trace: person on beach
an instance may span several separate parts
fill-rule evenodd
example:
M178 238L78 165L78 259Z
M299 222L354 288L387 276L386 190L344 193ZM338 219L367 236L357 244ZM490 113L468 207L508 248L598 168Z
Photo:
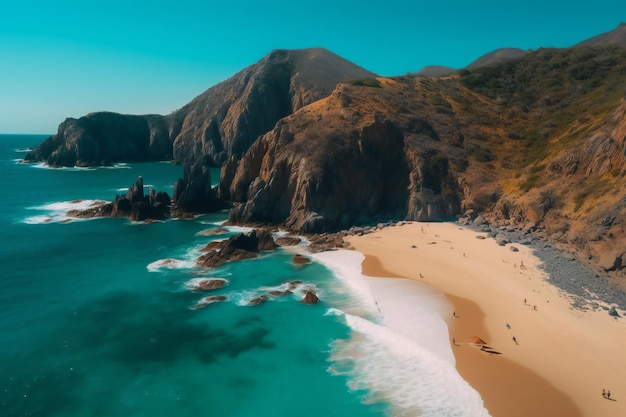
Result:
M610 399L611 394L610 391L611 390L608 390L606 395L608 396L605 398Z
M606 397L606 393L605 389L602 389L602 395L605 399Z
M516 345L517 343L518 345L518 342L515 336L513 336L512 339Z

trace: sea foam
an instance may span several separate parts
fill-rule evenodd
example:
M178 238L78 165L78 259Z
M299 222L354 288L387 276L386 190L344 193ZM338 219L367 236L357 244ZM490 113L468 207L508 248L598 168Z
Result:
M67 216L67 213L71 210L83 210L105 204L107 201L99 200L75 200L71 201L65 201L50 203L41 206L29 207L26 209L33 210L44 211L48 213L26 217L23 223L30 224L36 224L59 223L80 220L89 220L87 219L78 219Z
M393 417L411 417L415 416L448 417L455 416L480 417L489 415L479 394L458 374L448 338L448 330L442 315L449 314L451 305L440 292L417 282L403 279L366 277L360 273L363 254L351 251L335 251L312 255L315 259L330 268L341 282L357 294L367 308L357 315L352 304L350 315L341 304L330 313L342 315L352 331L350 339L335 341L332 345L330 373L346 375L352 390L364 390L368 392L363 401L367 403L386 402L390 404Z

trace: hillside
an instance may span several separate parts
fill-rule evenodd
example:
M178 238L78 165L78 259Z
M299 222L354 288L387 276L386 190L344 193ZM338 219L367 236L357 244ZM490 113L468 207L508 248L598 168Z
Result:
M600 48L543 49L526 54L522 58L438 78L411 76L373 79L367 82L340 84L330 96L295 112L258 140L239 161L231 161L222 168L221 197L240 203L231 213L231 221L272 223L303 231L327 231L382 219L440 220L459 215L471 218L480 212L494 224L535 231L535 235L569 248L607 270L619 270L626 247L622 231L625 211L624 188L626 136L626 49L611 46Z

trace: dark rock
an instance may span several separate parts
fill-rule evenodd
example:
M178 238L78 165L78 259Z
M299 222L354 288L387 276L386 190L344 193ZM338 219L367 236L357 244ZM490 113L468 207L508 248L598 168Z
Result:
M265 230L258 230L257 233L258 244L257 245L258 251L270 251L276 249L278 246L274 240L272 235L269 231Z
M258 252L262 250L270 250L275 248L276 246L270 233L266 231L259 231L253 230L247 234L241 233L231 237L227 241L211 242L204 248L209 251L198 258L196 263L198 266L207 268L216 267L230 261L249 259L259 257Z
M486 236L482 235L477 235L475 236L477 240L478 239L482 240L486 239Z
M519 249L518 248L514 246L510 246L509 249L513 252L519 252Z
M211 185L210 161L206 156L194 164L185 166L183 177L176 182L174 189L174 193L173 200L176 212L194 212L199 213L215 211L223 207L216 194Z
M297 266L303 266L308 264L311 262L310 258L304 256L299 254L296 254L292 259L292 263Z
M614 306L610 308L608 312L609 315L615 317L620 317L620 316L616 308Z
M306 304L315 304L319 302L319 298L317 296L313 291L309 290L305 290L304 292L304 296L301 301L301 303Z
M83 210L72 210L67 213L69 217L83 218L106 217L127 217L134 221L139 221L162 220L170 216L170 198L168 194L164 192L155 193L151 188L148 196L144 195L143 180L140 176L137 181L131 186L125 196L117 196L113 202L100 205Z
M144 161L167 160L172 159L172 148L168 131L168 123L163 116L151 115L141 116L123 115L107 112L97 112L77 119L69 118L59 125L57 135L49 137L25 157L25 161L42 161L53 167L70 166L92 166L107 165L112 162L127 161L131 162Z

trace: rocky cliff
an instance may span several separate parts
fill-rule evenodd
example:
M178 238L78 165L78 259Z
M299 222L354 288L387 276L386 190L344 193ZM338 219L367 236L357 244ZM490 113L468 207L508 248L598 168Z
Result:
M43 161L52 166L79 166L100 165L114 162L173 159L177 163L192 164L201 158L207 157L206 162L219 167L230 155L239 158L258 137L273 128L277 121L302 107L330 94L338 83L349 80L371 77L375 75L324 49L317 48L300 50L275 50L255 64L248 67L229 79L210 88L181 109L167 116L131 116L105 112L93 113L78 119L68 119L59 126L57 135L50 137L26 157L25 161Z
M172 151L166 118L156 115L139 116L123 115L107 112L91 113L78 119L69 118L59 125L57 135L48 138L25 157L25 161L42 161L53 167L68 166L90 166L107 165L114 162L123 161L131 162L140 161L168 160L172 158Z
M234 222L282 223L287 228L308 232L327 231L384 218L396 218L422 220L440 220L452 217L460 211L461 192L453 171L461 166L465 151L443 153L460 139L461 135L451 114L437 116L431 103L421 102L419 95L409 94L418 84L429 84L427 79L405 77L400 79L377 79L340 85L329 97L304 108L279 122L273 130L262 137L249 149L240 161L230 160L223 167L219 192L222 197L239 203L231 212L230 220Z

